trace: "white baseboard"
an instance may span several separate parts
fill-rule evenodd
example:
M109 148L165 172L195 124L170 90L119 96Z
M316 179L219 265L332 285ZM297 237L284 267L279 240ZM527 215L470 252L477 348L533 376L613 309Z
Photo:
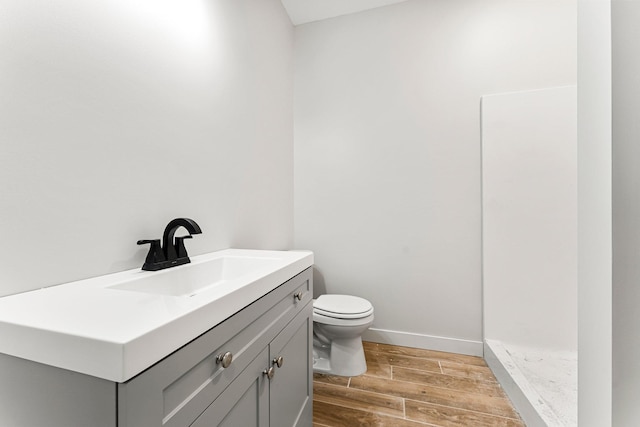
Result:
M485 340L484 351L486 361L489 366L523 420L528 427L565 427L565 424L560 420L532 386L513 361L511 357L499 341L489 340Z
M474 341L443 337L380 329L371 328L363 334L363 340L368 341L386 344L447 352L483 357L483 345L481 341Z

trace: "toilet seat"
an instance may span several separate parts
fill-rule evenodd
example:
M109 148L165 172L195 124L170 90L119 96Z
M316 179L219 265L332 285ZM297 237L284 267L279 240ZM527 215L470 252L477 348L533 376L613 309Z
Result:
M350 328L353 327L358 327L362 325L369 325L373 322L374 316L372 311L369 315L363 317L346 319L327 316L314 311L312 316L313 322L324 325L330 325Z
M363 298L348 295L330 294L326 294L319 297L313 301L313 308L314 314L335 319L360 319L365 318L373 314L373 307L370 302Z

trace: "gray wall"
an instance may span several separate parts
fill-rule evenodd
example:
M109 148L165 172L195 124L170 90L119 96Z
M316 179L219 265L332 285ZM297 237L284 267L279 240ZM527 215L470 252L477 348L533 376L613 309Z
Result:
M640 395L640 51L637 44L640 39L640 1L615 0L611 2L612 22L613 152L613 367L613 425L617 427L637 426L640 419L640 407L637 400Z
M486 94L576 84L576 6L574 1L455 1L417 0L295 27L295 244L315 251L317 291L359 295L373 302L376 318L370 338L399 344L478 353L482 336L481 291L480 97Z
M166 223L174 217L187 216L199 221L204 233L188 243L192 255L229 247L287 249L293 244L293 95L292 56L293 28L279 0L152 1L8 0L0 2L0 228L3 232L3 243L0 247L0 295L8 294L141 266L146 250L135 245L137 239L160 237Z

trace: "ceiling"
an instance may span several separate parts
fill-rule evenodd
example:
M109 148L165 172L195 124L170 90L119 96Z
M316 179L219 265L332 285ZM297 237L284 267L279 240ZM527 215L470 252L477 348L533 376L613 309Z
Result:
M403 2L408 0L281 0L294 25L298 25L306 23L362 11L392 4Z

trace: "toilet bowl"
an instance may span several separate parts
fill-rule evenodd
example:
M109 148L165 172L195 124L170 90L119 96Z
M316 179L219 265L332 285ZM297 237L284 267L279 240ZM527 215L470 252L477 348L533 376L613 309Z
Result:
M347 295L327 294L313 300L313 325L314 335L313 344L314 372L342 376L356 376L365 373L367 369L361 336L372 324L374 319L373 308L370 302L363 298Z

